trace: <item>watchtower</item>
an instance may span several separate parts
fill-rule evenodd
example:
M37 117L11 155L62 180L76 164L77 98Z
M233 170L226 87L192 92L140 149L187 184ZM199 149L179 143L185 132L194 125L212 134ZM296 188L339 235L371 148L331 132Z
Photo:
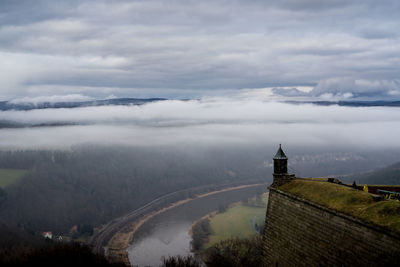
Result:
M288 174L288 159L282 148L280 143L278 150L273 159L274 161L274 165L273 182L272 186L279 186L295 178L294 174Z
M280 144L277 152L273 159L274 161L274 174L287 174L287 163L288 159L284 152L283 151Z

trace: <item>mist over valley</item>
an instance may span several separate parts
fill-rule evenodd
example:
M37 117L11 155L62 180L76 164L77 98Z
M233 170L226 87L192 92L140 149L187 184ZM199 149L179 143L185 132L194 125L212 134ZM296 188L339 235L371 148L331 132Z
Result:
M0 164L3 169L20 169L28 171L17 181L3 190L1 217L11 223L30 226L36 231L50 229L61 232L66 232L75 225L84 224L99 225L142 205L161 195L188 188L235 183L270 182L273 164L272 157L278 144L282 142L290 158L290 171L304 177L322 177L352 174L385 166L398 161L399 153L397 137L400 133L399 110L391 107L358 107L326 106L220 98L197 100L163 100L140 105L110 105L94 107L56 108L0 111L0 120L27 126L19 128L2 128L0 144L2 151Z

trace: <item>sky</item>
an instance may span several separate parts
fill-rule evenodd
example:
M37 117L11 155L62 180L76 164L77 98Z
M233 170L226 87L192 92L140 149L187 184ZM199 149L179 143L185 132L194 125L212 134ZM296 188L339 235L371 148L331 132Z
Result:
M336 106L297 105L287 104L284 100L400 100L400 2L396 0L330 0L210 1L149 0L139 1L113 0L0 0L0 100L21 103L80 101L121 97L134 97L138 98L161 97L169 100L138 106L110 106L64 109L52 109L21 111L14 110L0 111L0 149L23 148L68 147L83 143L115 143L137 145L176 145L187 144L220 145L260 145L274 147L281 142L290 146L365 148L397 148L400 134L400 109L387 107L356 108ZM33 126L24 128L8 128L9 122Z
M251 96L259 99L288 98L307 98L327 100L373 99L400 100L400 2L396 0L331 0L327 1L309 0L234 1L206 0L202 1L154 0L137 1L73 0L56 1L52 0L0 0L0 100L81 100L120 97L164 97L172 99L238 96Z

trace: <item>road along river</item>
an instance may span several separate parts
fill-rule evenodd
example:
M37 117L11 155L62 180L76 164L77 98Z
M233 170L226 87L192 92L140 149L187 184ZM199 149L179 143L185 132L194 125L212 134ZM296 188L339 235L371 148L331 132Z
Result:
M134 266L159 266L161 262L160 259L164 256L166 257L176 255L186 255L190 253L190 246L191 238L188 232L193 222L205 215L217 209L221 206L227 205L254 196L255 194L267 191L267 184L252 185L237 187L219 191L208 193L188 201L184 201L152 216L134 230L133 237L130 245L127 250L130 263ZM132 231L130 236L132 237Z

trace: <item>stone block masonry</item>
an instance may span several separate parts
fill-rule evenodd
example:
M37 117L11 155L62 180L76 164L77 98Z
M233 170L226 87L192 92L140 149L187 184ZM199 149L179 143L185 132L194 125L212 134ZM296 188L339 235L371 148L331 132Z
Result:
M271 187L264 231L264 249L263 266L400 266L400 235L395 233L344 214L326 208Z

